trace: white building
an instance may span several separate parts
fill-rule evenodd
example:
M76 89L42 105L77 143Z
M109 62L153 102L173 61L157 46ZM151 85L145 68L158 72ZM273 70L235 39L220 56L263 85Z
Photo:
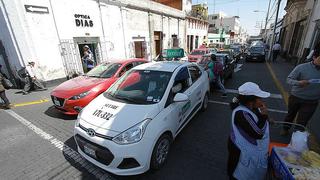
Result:
M318 1L308 0L306 5L305 9L311 11L311 14L308 19L308 24L305 26L307 27L304 32L305 33L304 40L300 46L302 46L300 49L300 54L304 59L305 57L303 56L305 56L318 45L320 44L320 13L319 8L320 10L320 4L319 0Z
M157 2L148 0L44 0L1 0L0 5L0 64L4 65L5 72L9 74L13 77L15 71L26 65L30 61L35 61L45 81L50 81L58 79L62 79L74 73L83 73L83 69L81 59L83 46L87 44L94 53L95 62L99 63L116 59L132 58L137 57L151 60L163 49L175 46L186 48L186 30L184 5L189 1L185 0L174 0L169 3L165 0L157 0Z
M196 49L200 47L203 43L207 43L208 33L208 27L209 27L207 14L208 10L208 8L206 4L199 4L197 5L193 5L192 9L194 9L189 13L187 14L186 21L186 26L187 38L186 36L187 42L187 51L190 52L194 49ZM198 9L196 8L200 8L202 9L201 13L197 12L194 12Z

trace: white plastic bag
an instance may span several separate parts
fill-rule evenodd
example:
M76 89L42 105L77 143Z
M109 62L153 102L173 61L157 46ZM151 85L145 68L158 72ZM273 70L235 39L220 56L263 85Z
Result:
M308 137L309 133L307 132L306 132L297 131L292 134L292 136L291 141L289 145L290 148L294 150L300 152L304 152L302 151L308 150L308 144L307 146Z

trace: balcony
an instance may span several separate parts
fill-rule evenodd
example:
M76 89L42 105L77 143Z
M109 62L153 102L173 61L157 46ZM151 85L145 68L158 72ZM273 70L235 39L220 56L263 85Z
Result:
M152 1L168 6L174 8L178 10L181 10L182 12L183 6L183 1L181 0L152 0Z

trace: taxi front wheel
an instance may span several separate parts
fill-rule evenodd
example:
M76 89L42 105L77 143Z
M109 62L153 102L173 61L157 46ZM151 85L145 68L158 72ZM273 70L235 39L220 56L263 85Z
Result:
M158 140L154 147L152 154L150 165L151 169L152 169L156 170L161 168L165 163L167 159L169 151L171 144L172 138L167 134L163 134Z
M202 112L206 111L207 107L208 109L208 104L209 100L208 93L206 93L202 102L201 112L202 110Z

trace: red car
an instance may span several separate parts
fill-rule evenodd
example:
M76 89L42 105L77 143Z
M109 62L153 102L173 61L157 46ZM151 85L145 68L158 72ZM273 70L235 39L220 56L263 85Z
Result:
M84 107L96 97L105 91L120 77L127 71L135 66L148 62L143 59L130 59L128 60L120 61L109 63L104 63L99 65L91 70L87 74L69 80L61 84L54 89L51 93L51 98L56 108L65 114L72 115L77 115L80 110Z
M199 48L201 49L196 49L192 50L190 54L188 56L188 61L191 62L196 62L201 59L203 55L210 53L210 50L206 48Z

